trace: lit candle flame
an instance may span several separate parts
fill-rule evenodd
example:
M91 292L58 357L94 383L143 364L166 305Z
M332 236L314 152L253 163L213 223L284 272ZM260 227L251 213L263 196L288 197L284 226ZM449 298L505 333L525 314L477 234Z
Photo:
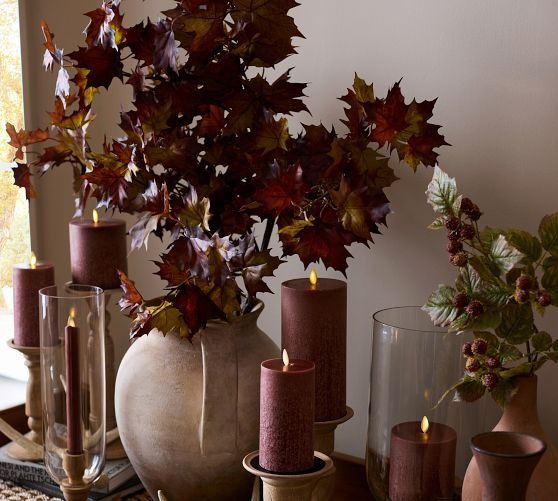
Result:
M312 269L310 273L309 279L310 283L312 286L316 286L318 279L317 273L315 269Z
M95 209L93 209L92 214L92 218L95 225L97 225L99 220L99 216L97 210Z
M31 270L36 268L37 260L36 256L33 251L31 253L29 262Z
M423 416L422 421L421 419L421 424L420 426L423 433L427 433L427 432L429 428L429 422L426 416Z
M72 306L70 309L67 325L67 326L71 327L75 327L75 322L74 320L76 315L76 311L75 307Z
M290 363L288 354L286 350L287 349L283 349L282 355L283 363L284 365L283 370L287 370Z

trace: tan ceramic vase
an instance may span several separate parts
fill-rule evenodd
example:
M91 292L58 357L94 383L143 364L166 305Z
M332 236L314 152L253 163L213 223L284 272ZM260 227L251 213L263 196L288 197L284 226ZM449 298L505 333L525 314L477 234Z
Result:
M558 453L555 447L550 442L539 421L537 405L537 376L519 378L519 384L517 392L505 407L503 415L493 431L509 431L526 433L538 437L547 444L547 449L533 473L528 487L526 501L556 501L558 497ZM462 501L482 501L481 493L482 485L479 470L475 459L473 458L469 465L464 478L462 496Z
M261 302L252 312L230 323L218 321L208 323L207 327L193 338L192 343L173 334L164 337L158 332L142 337L132 344L121 362L116 381L115 398L116 417L122 442L129 458L137 473L153 499L157 499L157 490L162 490L169 501L237 500L250 499L253 477L242 468L243 456L258 448L260 362L266 359L279 357L279 351L275 343L258 328L257 320L264 307Z

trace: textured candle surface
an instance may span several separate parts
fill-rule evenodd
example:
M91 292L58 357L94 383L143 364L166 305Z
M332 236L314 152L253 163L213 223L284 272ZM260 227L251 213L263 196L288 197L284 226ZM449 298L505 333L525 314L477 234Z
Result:
M314 363L303 360L292 360L286 371L282 359L265 360L261 365L260 424L259 460L261 467L272 472L283 473L299 473L311 468L314 461L314 444L313 437L315 369Z
M282 338L282 347L294 358L314 361L316 367L316 421L327 421L342 418L346 413L346 357L347 287L344 281L320 277L316 285L311 285L308 279L297 279L283 282L281 292Z
M18 264L13 267L13 292L14 324L14 344L20 346L39 346L40 342L39 335L39 296L38 292L41 288L49 286L54 284L55 277L53 264L48 262L38 262L35 268L31 268L29 264Z
M80 351L79 328L68 326L65 329L65 348L66 404L67 432L67 451L71 454L81 454L83 450L81 427L81 389L80 366Z
M399 423L393 427L391 433L390 456L389 491L390 499L394 501L429 501L437 499L451 499L454 493L456 441L456 433L454 429L446 425L438 423L431 423L427 433L422 432L418 421Z
M69 225L70 250L72 282L76 284L93 285L105 289L114 289L120 286L117 269L127 273L126 238L126 229L124 221L115 219L101 220L96 223L91 220L72 220Z

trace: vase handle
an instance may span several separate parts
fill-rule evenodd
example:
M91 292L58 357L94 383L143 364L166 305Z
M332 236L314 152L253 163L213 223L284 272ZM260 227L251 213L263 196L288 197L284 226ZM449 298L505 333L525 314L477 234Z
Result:
M230 329L207 329L201 332L201 341L203 368L203 395L202 414L199 431L201 454L206 455L228 452L235 452L237 448L238 418L238 366L235 333Z

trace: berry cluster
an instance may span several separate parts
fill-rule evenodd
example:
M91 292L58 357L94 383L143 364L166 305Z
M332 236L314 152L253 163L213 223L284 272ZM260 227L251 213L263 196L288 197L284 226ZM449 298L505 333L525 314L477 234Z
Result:
M515 288L514 299L519 305L528 302L533 298L541 307L546 307L550 305L552 300L552 296L548 291L538 288L538 284L536 279L522 272L518 278L517 278L515 283L516 289Z
M471 300L467 294L463 292L459 292L453 297L452 302L455 307L461 309L465 309L465 312L472 318L477 318L484 313L484 306L480 301L475 299Z
M478 374L483 384L490 392L499 384L500 378L496 371L500 368L500 359L496 356L488 354L488 345L486 341L482 339L476 339L471 343L468 342L463 345L462 350L463 354L466 358L466 362L465 367L467 372L471 374Z
M463 242L472 240L476 234L475 228L471 223L478 220L482 214L477 205L472 202L470 198L462 198L459 210L459 217L453 216L447 217L444 222L448 237L447 250L450 255L449 260L451 264L458 267L462 267L466 265L468 261L467 255L463 250Z

